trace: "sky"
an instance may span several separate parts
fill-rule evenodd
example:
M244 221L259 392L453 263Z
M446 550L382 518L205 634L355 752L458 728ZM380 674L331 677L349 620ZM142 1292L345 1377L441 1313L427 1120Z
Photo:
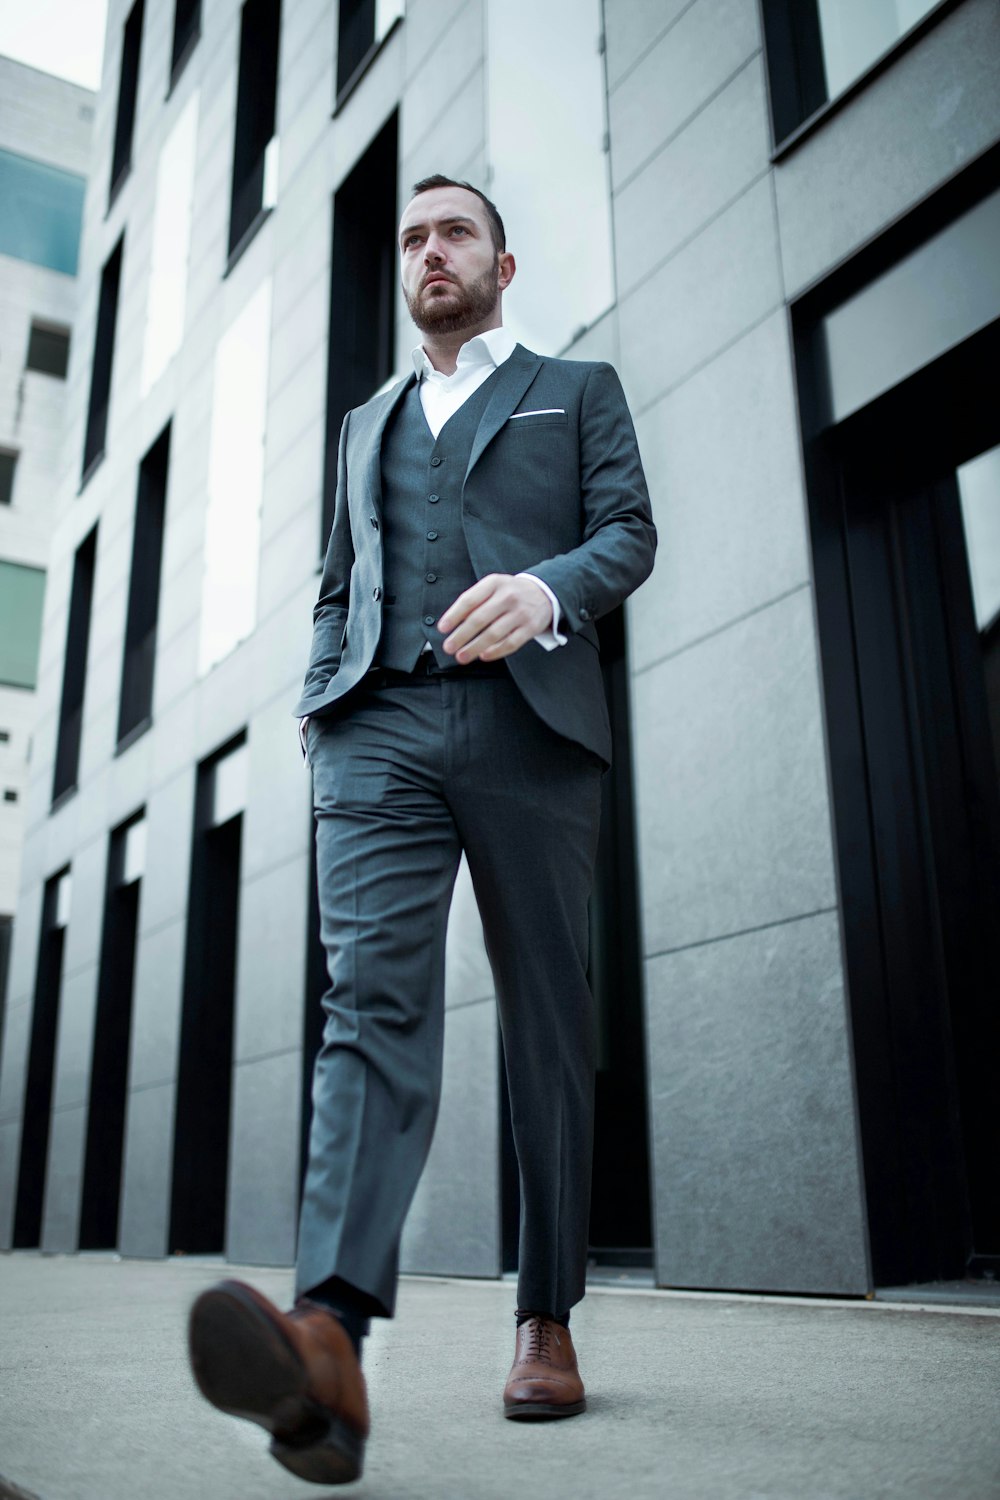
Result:
M97 91L100 83L108 0L0 0L0 54Z

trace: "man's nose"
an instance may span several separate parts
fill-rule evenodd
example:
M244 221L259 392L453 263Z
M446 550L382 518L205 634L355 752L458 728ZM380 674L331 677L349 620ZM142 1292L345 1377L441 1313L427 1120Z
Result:
M444 251L439 241L434 236L430 236L426 242L424 255L425 263L441 263L445 258Z

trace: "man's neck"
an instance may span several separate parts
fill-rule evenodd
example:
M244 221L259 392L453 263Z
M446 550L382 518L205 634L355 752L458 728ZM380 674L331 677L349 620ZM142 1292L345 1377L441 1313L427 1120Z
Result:
M454 374L461 348L472 339L495 328L503 326L499 310L492 319L472 327L468 327L449 333L436 334L432 333L425 334L422 344L424 351L435 370L446 375Z

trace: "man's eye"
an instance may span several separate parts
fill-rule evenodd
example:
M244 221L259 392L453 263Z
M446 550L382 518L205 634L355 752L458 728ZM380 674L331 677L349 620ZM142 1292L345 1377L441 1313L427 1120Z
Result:
M468 230L463 226L457 225L452 228L452 234L460 234L464 235L468 233Z

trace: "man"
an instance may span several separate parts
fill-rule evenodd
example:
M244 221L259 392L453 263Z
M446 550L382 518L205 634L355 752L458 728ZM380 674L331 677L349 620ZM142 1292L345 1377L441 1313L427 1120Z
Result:
M300 1228L295 1307L285 1315L246 1285L227 1281L200 1296L191 1312L192 1365L203 1393L217 1406L268 1428L273 1456L301 1477L332 1485L360 1475L369 1420L359 1352L371 1317L393 1315L400 1233L432 1139L441 1074L445 924L461 852L467 856L496 985L521 1185L521 1223L515 1360L502 1398L508 1418L572 1416L586 1405L569 1329L570 1308L584 1295L591 1164L594 1074L593 1002L587 985L587 908L596 853L602 773L610 760L610 736L594 621L634 591L651 569L656 538L633 430L618 379L609 366L542 358L519 346L501 325L501 298L516 272L497 209L475 187L438 175L417 183L398 231L404 294L424 343L414 353L415 375L347 415L340 438L336 503L299 716L313 772L321 925L330 975L324 1040L316 1063L310 1153Z

